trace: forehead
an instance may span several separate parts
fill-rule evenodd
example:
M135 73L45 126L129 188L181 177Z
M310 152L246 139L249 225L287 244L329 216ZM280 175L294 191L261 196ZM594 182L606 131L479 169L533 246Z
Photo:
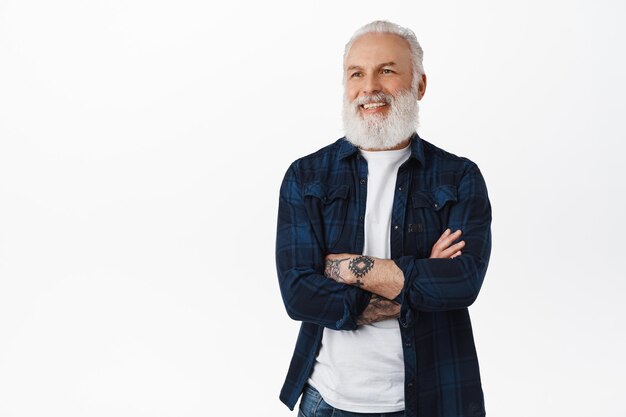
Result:
M410 65L411 56L409 44L406 40L395 34L383 33L368 33L358 38L353 42L344 62L346 68L350 66L358 66L375 65L386 62L395 62L401 65Z

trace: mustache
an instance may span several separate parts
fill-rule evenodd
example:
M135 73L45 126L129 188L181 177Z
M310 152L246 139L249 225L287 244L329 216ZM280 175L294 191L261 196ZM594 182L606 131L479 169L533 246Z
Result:
M357 98L351 103L355 108L364 104L380 102L384 102L388 104L392 102L394 98L391 94L386 94L382 92L378 92L370 95L364 95Z

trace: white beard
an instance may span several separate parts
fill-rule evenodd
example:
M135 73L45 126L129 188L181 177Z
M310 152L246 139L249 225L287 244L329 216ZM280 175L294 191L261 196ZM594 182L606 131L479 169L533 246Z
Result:
M350 103L344 95L343 120L346 139L359 148L366 149L386 150L394 147L410 137L417 129L419 117L419 108L414 89L399 92L395 97L389 94L378 93L368 96L361 96ZM391 107L387 115L374 114L363 117L360 112L360 107L362 103L384 101Z

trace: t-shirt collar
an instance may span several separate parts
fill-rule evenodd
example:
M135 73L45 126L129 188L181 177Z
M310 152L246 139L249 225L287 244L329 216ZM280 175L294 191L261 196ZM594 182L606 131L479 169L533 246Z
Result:
M411 137L410 148L411 146L411 153L409 159L414 159L418 161L422 166L424 163L424 156L423 141L415 131ZM340 147L338 155L340 160L350 156L358 153L358 148L355 146L344 137L343 137L340 143Z

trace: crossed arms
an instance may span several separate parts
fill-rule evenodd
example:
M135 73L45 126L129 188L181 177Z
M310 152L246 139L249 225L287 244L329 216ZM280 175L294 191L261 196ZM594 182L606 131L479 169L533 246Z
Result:
M457 199L450 208L447 223L450 230L463 231L464 245L452 247L451 242L460 237L452 234L435 244L430 258L419 258L409 255L390 260L371 258L371 269L364 263L352 263L356 273L350 270L350 262L361 256L357 254L326 254L318 234L316 234L305 205L302 184L298 177L297 164L293 164L287 172L281 186L279 205L276 254L278 276L282 297L289 316L295 320L311 322L336 330L354 330L357 325L396 316L399 304L406 308L427 311L442 311L467 307L475 301L486 272L491 246L491 209L482 175L475 165L470 165L456 185ZM462 246L463 254L457 253Z
M352 254L328 254L326 258L324 276L340 283L356 286L373 293L367 306L357 319L357 325L369 324L383 320L397 318L400 314L400 304L394 301L401 291L404 285L404 274L392 260ZM461 250L466 242L453 243L463 234L460 229L453 233L448 228L433 246L429 258L453 259L462 254Z

